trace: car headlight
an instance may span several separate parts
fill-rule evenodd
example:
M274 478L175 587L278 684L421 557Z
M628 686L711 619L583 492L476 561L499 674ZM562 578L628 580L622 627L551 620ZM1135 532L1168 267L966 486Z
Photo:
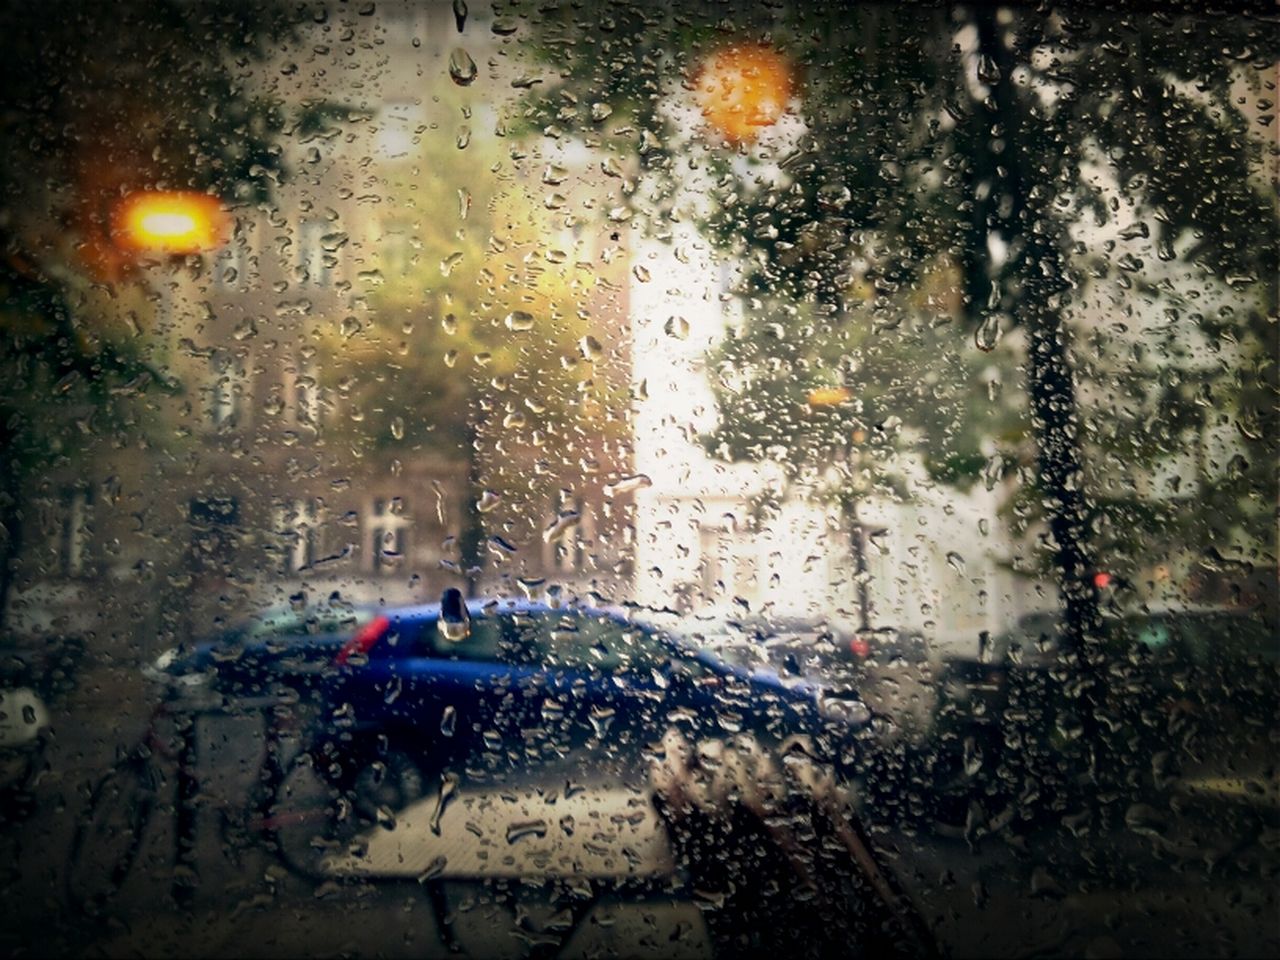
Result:
M818 701L819 713L823 719L849 726L864 726L871 718L871 711L861 700L819 696Z

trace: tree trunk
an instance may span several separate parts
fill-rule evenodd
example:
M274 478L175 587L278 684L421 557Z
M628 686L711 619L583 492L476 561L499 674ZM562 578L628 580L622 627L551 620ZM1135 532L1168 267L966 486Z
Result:
M1061 147L1024 117L1013 82L1016 55L1002 40L995 7L982 6L976 13L980 57L997 66L998 79L985 78L995 109L993 118L1003 129L1004 152L996 153L991 146L996 134L978 136L977 167L995 177L983 223L978 225L982 246L973 252L981 263L986 264L985 229L1004 225L1012 239L1025 245L1011 267L1019 283L1018 300L1007 307L1028 336L1027 374L1032 422L1038 449L1039 487L1042 492L1053 542L1054 562L1063 602L1063 638L1068 651L1083 653L1087 638L1096 635L1100 625L1098 606L1090 578L1095 567L1088 546L1089 510L1085 495L1080 450L1080 425L1074 378L1068 355L1062 310L1071 286L1067 276L1062 235L1066 228L1051 208L1063 159ZM1009 202L1009 214L995 222L1002 196Z

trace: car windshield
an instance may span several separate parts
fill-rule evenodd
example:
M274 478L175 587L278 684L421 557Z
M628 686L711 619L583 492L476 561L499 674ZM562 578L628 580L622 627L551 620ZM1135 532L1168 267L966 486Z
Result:
M1024 0L489 0L30 0L0 4L0 886L0 949L15 956L922 957L1280 956L1280 526L1280 13L1267 2Z

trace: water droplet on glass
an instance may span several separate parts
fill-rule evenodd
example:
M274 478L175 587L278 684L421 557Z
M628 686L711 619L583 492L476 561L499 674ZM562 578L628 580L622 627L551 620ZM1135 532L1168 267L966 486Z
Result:
M440 266L441 276L448 277L455 266L462 260L464 255L462 251L454 251L441 261Z
M651 278L650 272L643 266L638 264L633 267L633 274L637 280L643 283L649 282Z
M449 335L455 335L458 330L458 323L457 318L454 314L450 313L444 316L441 321L442 328L445 333Z
M507 828L506 837L508 843L513 844L522 839L527 837L544 838L548 829L545 820L541 819L512 822Z
M988 314L975 332L975 344L978 349L984 352L989 352L995 348L1001 336L1002 331L999 316L995 314Z
M392 704L400 695L402 691L402 679L398 676L393 676L386 686L383 699L386 704Z
M638 474L625 477L612 484L605 486L603 491L606 497L612 497L652 486L652 479L647 474Z
M446 705L443 711L440 726L441 734L447 737L452 737L455 731L457 718L456 708L452 705Z
M504 322L507 328L514 332L525 332L531 330L534 325L534 316L526 311L516 310L507 315Z
M501 501L501 496L493 490L485 489L476 504L477 510L483 513L493 510Z
M458 189L459 209L459 216L461 220L466 220L469 214L472 202L472 197L469 191L462 189Z
M542 577L523 577L517 579L517 583L526 597L526 599L533 600L542 587L546 584L546 578Z
M475 79L478 72L476 63L466 51L460 48L455 48L450 55L448 63L448 71L451 78L458 86L465 86L471 84Z
M438 837L441 833L441 819L447 805L456 797L460 778L455 772L444 772L441 777L441 783L436 805L429 823L429 827L432 833Z
M517 31L518 26L515 20L509 17L499 17L494 20L491 25L491 29L493 33L501 36L508 36L513 34Z
M397 440L401 440L404 438L405 426L403 418L398 415L391 420L390 429L392 436Z
M470 126L465 125L459 128L456 140L456 147L460 150L466 149L470 142L471 134Z
M843 183L831 182L820 187L817 192L817 198L821 206L836 210L843 209L850 201L852 197L851 192Z
M425 869L417 878L418 882L422 884L426 883L442 875L447 864L447 857L444 855L439 855L432 859Z
M580 519L580 513L570 510L560 512L556 518L545 528L543 538L545 542L549 543L558 541L577 525Z
M684 340L688 337L690 330L690 326L687 320L680 316L673 316L669 318L664 326L664 331L667 335L677 339Z
M949 566L961 575L965 575L965 563L963 557L957 552L951 551L946 554L946 560Z
M468 6L465 0L453 0L452 9L455 19L456 28L459 33L464 32L468 11Z
M470 615L460 591L455 588L448 588L442 598L440 614L436 624L440 633L447 641L458 642L470 636L471 626Z
M979 58L977 66L977 76L980 81L987 84L993 84L999 81L1001 77L1001 71L993 59L989 56L984 54Z
M582 337L579 343L580 352L584 359L590 362L594 362L603 355L603 346L593 336L587 335Z

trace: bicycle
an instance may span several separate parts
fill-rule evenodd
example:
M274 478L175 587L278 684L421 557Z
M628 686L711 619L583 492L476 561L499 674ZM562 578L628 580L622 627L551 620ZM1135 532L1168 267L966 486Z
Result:
M170 811L174 818L173 895L180 903L188 900L196 882L194 859L199 805L209 799L201 794L196 762L198 717L230 713L225 706L196 705L172 693L154 707L142 736L93 786L70 845L64 877L64 894L73 910L91 917L99 916L129 880L150 837L155 814ZM300 873L298 866L280 852L279 840L282 829L304 819L319 824L329 816L327 809L293 810L284 818L274 810L283 767L280 758L287 740L299 730L291 705L279 697L237 702L237 711L258 709L264 713L264 750L257 777L258 788L242 807L227 801L218 802L223 841L238 833L254 836L291 872ZM224 843L224 847L234 851L236 844Z

